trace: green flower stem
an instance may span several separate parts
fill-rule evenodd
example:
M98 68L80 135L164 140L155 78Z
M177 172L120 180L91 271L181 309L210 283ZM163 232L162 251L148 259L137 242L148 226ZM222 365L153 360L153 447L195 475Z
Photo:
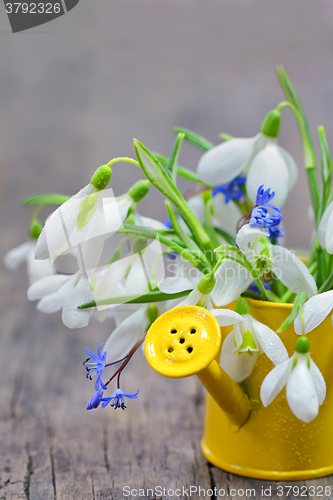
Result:
M316 159L309 127L296 91L293 86L287 73L283 66L279 66L277 69L279 79L283 90L288 100L289 105L293 112L298 123L303 143L304 159L313 206L315 215L316 225L318 225L320 218L320 197L318 183L315 170L316 168ZM281 103L280 106L284 106L287 104Z
M207 188L212 188L213 186L208 185L201 181L201 179L192 171L184 167L178 165L177 168L177 174L178 176L186 179L200 184L209 187ZM158 153L154 152L153 154L161 164L165 167L167 167L168 163L168 158Z
M327 274L326 271L326 260L324 250L319 246L318 245L317 252L318 271L317 280L317 286L320 288L322 286L326 279Z
M288 303L293 295L294 295L294 292L288 289L282 297L281 296L280 302L283 303Z
M167 164L167 171L174 184L176 185L177 171L177 167L178 159L182 143L185 136L185 134L183 133L179 133L176 140L172 151Z
M179 244L173 240L167 238L163 236L154 230L150 230L136 226L125 225L117 231L117 234L128 234L128 233L143 237L149 239L158 239L160 243L164 244L169 247L172 251L177 252L193 264L193 266L205 273L207 273L207 265L203 262L188 249L183 247Z
M213 148L215 145L203 137L185 128L180 127L176 127L172 130L177 133L184 133L185 137L187 141L204 150L204 151L208 151L208 150Z
M223 238L229 244L233 246L235 246L235 239L228 233L220 228L214 226L214 231Z
M331 289L333 286L333 271L330 275L320 288L319 287L318 293L320 293L331 290Z
M328 205L328 202L330 198L331 191L332 165L327 141L326 136L325 130L323 126L318 128L318 133L320 146L321 160L321 166L323 187L322 194L322 200L320 214L320 219Z
M135 160L131 158L125 157L118 157L113 159L107 163L107 166L111 168L112 165L117 162L124 162L133 164L139 167L140 167L140 163Z

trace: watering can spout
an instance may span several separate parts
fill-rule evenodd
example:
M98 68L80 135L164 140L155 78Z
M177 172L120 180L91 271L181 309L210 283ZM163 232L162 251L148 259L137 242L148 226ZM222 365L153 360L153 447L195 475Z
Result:
M170 310L163 314L153 323L148 332L145 343L145 352L149 365L160 374L172 378L179 378L196 375L219 406L228 416L231 422L239 428L247 420L251 407L250 400L243 390L220 366L217 360L220 352L222 340L220 327L215 317L203 308L195 306L181 306Z

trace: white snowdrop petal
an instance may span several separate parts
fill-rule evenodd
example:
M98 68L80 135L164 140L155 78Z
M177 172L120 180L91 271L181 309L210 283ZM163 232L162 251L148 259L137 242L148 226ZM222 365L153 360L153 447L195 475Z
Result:
M270 360L276 365L288 359L288 353L283 343L277 334L271 329L264 324L251 317L251 321L254 332L258 339L261 348L265 353Z
M222 351L220 361L221 366L232 379L239 383L250 375L256 362L257 358L257 353L253 353L250 355L246 353L240 354L232 354L235 347L234 342L234 335L233 330L225 339L222 345Z
M319 405L322 405L325 399L326 395L326 384L324 378L319 369L312 359L310 361L310 373L313 379L314 383L317 393Z
M214 213L216 220L214 223L215 225L233 236L237 233L237 225L242 215L234 202L225 203L225 197L223 193L219 193L213 197L213 203Z
M320 244L322 248L326 248L326 243L325 239L328 222L332 213L333 209L333 201L332 201L325 210L320 222L318 229L318 233L317 233L319 244ZM330 228L331 226L333 224L330 224Z
M332 211L330 215L328 218L325 235L325 247L328 253L333 254L333 216Z
M333 308L333 291L328 291L314 296L309 299L303 306L304 319L305 329L305 334L311 331L316 328L319 324L323 322ZM303 335L302 326L302 321L299 313L295 320L294 325L295 330L298 335Z
M201 180L207 184L215 186L223 184L232 180L245 170L250 162L257 139L257 136L250 138L235 138L222 143L206 152L201 158L198 164L197 173Z
M296 163L294 159L283 147L279 146L278 147L279 151L286 163L289 173L289 191L293 188L296 183L298 176L298 169ZM274 201L273 204L274 206Z
M187 290L190 290L194 288L194 285L192 281L186 278L171 277L167 277L162 281L158 284L158 287L161 292L169 294L176 293Z
M51 294L58 290L63 284L70 280L70 276L61 274L49 276L38 281L29 287L27 291L27 296L30 301L41 299L43 297Z
M94 300L93 292L90 287L89 280L81 277L78 283L72 291L67 297L63 308L62 317L63 323L69 328L81 328L87 326L93 313L93 308L82 309L78 309L78 306Z
M250 249L249 247L252 242L261 237L269 237L269 233L266 231L257 227L252 227L248 224L244 224L238 232L236 236L236 244L245 255L250 259Z
M50 259L40 260L36 260L34 256L34 248L28 252L27 257L27 268L29 279L29 284L31 285L36 282L48 276L55 274L55 270L52 265Z
M104 214L106 222L106 233L113 233L120 229L127 216L129 209L134 202L126 193L125 195L117 198L112 196L103 198L103 204Z
M195 288L187 297L174 307L176 307L188 305L197 305L198 301L199 302L203 295Z
M128 354L131 349L145 332L148 328L147 305L144 305L124 320L112 333L106 342L103 351L107 351L106 363L110 363L121 359Z
M150 278L149 274L149 270L144 266L144 264L137 254L128 275L126 279L125 288L125 293L143 295L149 291L148 284Z
M244 321L244 318L239 314L233 311L226 309L210 309L209 312L213 315L214 315L218 322L221 327L232 325Z
M211 294L211 298L215 305L219 307L227 305L238 298L249 286L252 281L252 277L245 268L236 262L229 259L226 259L219 267L215 274L216 280L216 284Z
M276 193L272 201L275 206L280 207L284 204L289 190L289 171L285 161L280 153L277 144L269 140L267 145L256 155L251 163L246 183L247 194L251 200L255 205L258 188L263 184L265 189L269 188Z
M78 215L83 201L94 189L89 183L74 196L64 203L50 215L46 222L41 234L37 242L35 257L38 259L43 259L60 255L69 251L77 244L77 237L75 237L76 227Z
M34 249L35 245L33 241L28 241L12 249L5 254L3 262L5 268L12 271L17 269L21 263L25 261L28 253L33 249Z
M295 293L305 292L309 298L318 293L317 290L316 282L306 266L294 253L279 245L272 245L271 249L273 260L273 271L277 278L281 280L282 283Z
M263 405L266 407L271 403L283 388L286 384L291 371L294 355L292 357L275 366L266 376L262 383L260 391L260 395Z
M319 403L316 389L309 369L307 365L306 355L298 354L298 361L288 380L286 390L286 395L289 407L297 418L306 423L310 422L318 415L319 409Z
M58 311L62 309L68 296L72 291L75 285L77 278L76 274L66 281L54 292L44 296L38 303L36 307L39 311L50 314Z

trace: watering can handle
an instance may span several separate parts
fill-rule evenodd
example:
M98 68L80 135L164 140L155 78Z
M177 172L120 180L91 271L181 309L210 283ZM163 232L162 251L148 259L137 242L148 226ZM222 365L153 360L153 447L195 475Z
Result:
M204 308L195 306L181 306L172 309L161 315L152 325L147 334L145 342L145 350L147 361L154 370L167 377L178 378L196 375L222 410L226 412L232 423L239 427L244 424L250 414L251 404L249 398L243 390L220 366L216 359L220 352L222 340L220 327L215 317Z

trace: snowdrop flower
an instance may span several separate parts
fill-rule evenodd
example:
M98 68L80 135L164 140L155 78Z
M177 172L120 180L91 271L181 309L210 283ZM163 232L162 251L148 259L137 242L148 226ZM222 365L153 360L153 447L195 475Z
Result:
M269 184L276 194L275 204L280 207L284 204L288 193L296 183L298 173L295 162L289 153L276 143L280 126L281 116L279 111L275 110L268 114L262 126L261 132L252 138L235 138L227 141L207 151L201 158L198 165L197 172L201 180L206 184L215 186L230 182L243 172L247 172L246 189L250 200L255 203L258 186L262 184Z
M82 189L74 196L60 206L47 220L37 243L35 255L36 259L44 259L50 257L54 260L58 256L77 248L77 254L79 267L82 273L87 277L87 272L95 270L102 252L106 235L117 231L122 225L127 216L129 208L147 194L149 181L140 181L133 186L128 193L116 199L110 189L112 195L103 199L104 191L110 180L112 172L109 166L105 165L96 170L89 184Z
M53 313L62 309L62 322L69 328L80 328L88 325L93 309L78 309L79 305L94 300L92 289L91 291L89 280L85 278L78 272L73 275L68 275L58 274L43 278L28 288L27 295L29 300L39 300L37 306L37 310L46 313Z
M55 271L49 259L42 261L35 260L34 255L36 247L36 241L28 241L14 248L5 254L3 263L4 263L5 268L11 271L17 270L20 265L25 261L26 261L29 280L30 285L47 276L49 276L55 273Z
M321 373L309 354L309 342L306 336L301 336L296 343L296 352L288 359L277 365L265 378L262 384L260 394L264 406L268 406L286 385L286 395L288 404L291 410L297 418L306 423L311 422L318 414L319 410L319 406L323 404L326 396L326 386L325 381Z
M253 318L250 314L250 309L247 303L243 300L239 299L236 306L236 312L242 316L243 321L236 323L231 332L226 338L222 345L222 351L220 361L221 367L237 382L241 382L250 375L257 360L258 354L264 352L274 365L282 362L288 358L288 354L286 349L278 335L267 326Z
M302 307L303 311L304 319L304 333L303 330L302 319L300 313L298 314L294 323L294 327L297 334L300 335L306 334L314 329L325 320L325 318L329 315L333 308L333 290L324 292L310 298ZM332 324L333 322L333 314L332 316Z
M137 389L137 392L133 394L127 394L119 388L111 395L112 396L106 398L102 398L101 401L103 401L102 408L104 408L111 402L110 406L116 408L114 409L120 408L125 409L126 407L124 403L124 397L126 397L132 399L136 399L138 395L139 389Z
M251 228L248 223L241 228L236 237L236 243L240 249L261 274L267 272L272 271L284 285L295 293L305 292L310 297L317 294L317 287L314 279L305 265L294 253L279 245L272 245L269 240L269 233L262 229L258 228ZM218 268L215 275L217 280L216 285L212 293L212 300L217 307L224 306L235 300L251 285L253 278L248 270L239 263L227 258Z

